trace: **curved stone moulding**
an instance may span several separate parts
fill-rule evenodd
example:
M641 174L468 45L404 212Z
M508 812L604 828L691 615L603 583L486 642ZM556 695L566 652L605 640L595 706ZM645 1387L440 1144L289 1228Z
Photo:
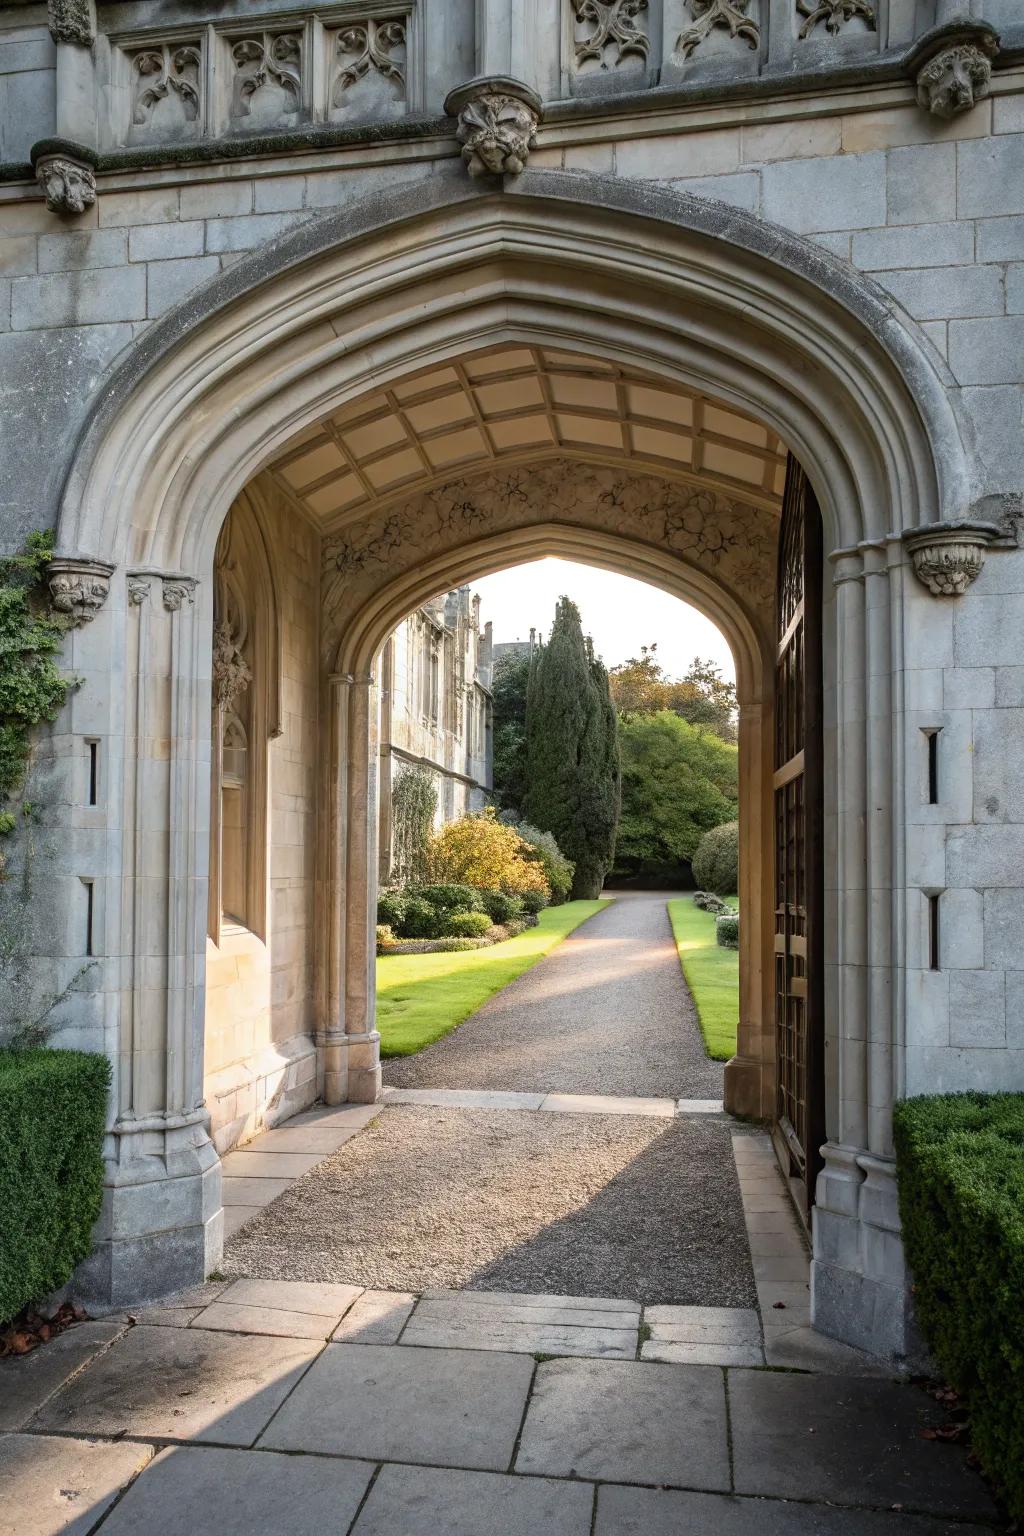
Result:
M1001 530L993 524L966 521L961 523L939 524L915 530L904 537L904 544L910 554L915 574L924 586L935 596L961 596L978 576L984 564L986 549L1000 534Z

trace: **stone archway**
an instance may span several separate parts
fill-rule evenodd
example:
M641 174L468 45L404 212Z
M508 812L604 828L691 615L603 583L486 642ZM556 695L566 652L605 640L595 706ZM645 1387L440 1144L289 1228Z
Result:
M75 667L110 698L112 860L107 880L105 1004L120 1061L138 1060L132 1103L121 1102L110 1140L111 1226L96 1264L97 1288L115 1300L196 1277L218 1252L219 1174L202 1111L201 987L196 984L196 941L204 916L205 832L194 808L208 745L212 550L228 507L249 480L324 416L425 367L496 344L557 345L705 392L767 424L799 457L819 496L836 584L829 594L826 696L833 721L827 748L836 773L831 852L834 867L828 1132L818 1216L897 1231L888 1106L900 1089L898 904L890 899L900 854L898 732L906 533L969 513L975 480L940 366L877 289L810 243L705 200L586 177L527 172L508 192L478 191L443 178L312 222L233 266L144 336L106 388L70 464L58 533L60 554L113 563L109 601L76 648ZM361 791L346 744L368 732L368 673L386 608L363 614L360 644L339 653L334 675L351 696L334 717L332 811L322 822L329 860L357 875L344 834L346 807ZM347 941L321 994L323 1065L334 1094L342 1093L339 1047L373 1089L367 996L352 1003L364 1018L359 1052L340 1026L341 998L368 958ZM833 1296L824 1325L841 1334L846 1298Z

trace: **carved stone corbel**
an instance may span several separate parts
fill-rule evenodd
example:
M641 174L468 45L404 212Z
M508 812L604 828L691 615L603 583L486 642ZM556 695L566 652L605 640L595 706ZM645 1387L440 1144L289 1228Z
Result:
M445 112L458 118L457 136L462 146L462 155L471 176L492 175L519 175L525 167L531 149L536 146L536 132L541 120L543 104L537 93L523 83L505 76L489 76L475 79L451 92L445 102Z
M96 38L96 21L94 0L48 0L48 24L50 33L55 42L91 47Z
M910 556L916 576L934 596L958 596L963 594L979 574L983 566L987 547L1002 533L995 524L965 521L954 523L938 523L909 531L902 540Z
M918 41L907 56L907 69L916 83L918 104L929 113L948 120L969 110L988 93L993 60L999 52L1000 38L996 29L984 21L962 18L931 30Z
M46 204L51 211L75 215L81 214L95 203L97 194L95 175L97 156L88 146L66 140L51 139L41 141L32 147L30 153L37 180L46 197Z
M111 575L116 567L108 562L79 556L55 556L48 564L47 579L52 607L67 617L70 627L74 628L91 621L107 599Z

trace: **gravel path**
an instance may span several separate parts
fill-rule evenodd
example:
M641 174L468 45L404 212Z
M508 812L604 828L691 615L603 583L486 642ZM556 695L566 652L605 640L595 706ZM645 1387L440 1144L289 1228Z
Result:
M706 1058L691 997L684 981L666 909L666 893L622 893L572 934L556 950L499 993L448 1036L414 1056L389 1060L384 1067L384 1082L395 1087L434 1087L701 1098L721 1098L723 1066Z
M356 1283L383 1289L419 1291L432 1287L616 1297L655 1303L754 1306L755 1291L727 1122L694 1117L669 1121L641 1117L397 1107L386 1108L365 1130L288 1189L228 1242L222 1268L230 1275Z

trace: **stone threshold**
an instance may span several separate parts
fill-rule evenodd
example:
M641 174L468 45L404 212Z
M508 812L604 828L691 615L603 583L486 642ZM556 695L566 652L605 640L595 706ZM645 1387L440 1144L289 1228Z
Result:
M383 1097L384 1105L410 1104L446 1108L627 1115L667 1118L690 1114L710 1115L724 1113L723 1100L577 1094L554 1092L525 1092L429 1088L409 1089L385 1087Z

